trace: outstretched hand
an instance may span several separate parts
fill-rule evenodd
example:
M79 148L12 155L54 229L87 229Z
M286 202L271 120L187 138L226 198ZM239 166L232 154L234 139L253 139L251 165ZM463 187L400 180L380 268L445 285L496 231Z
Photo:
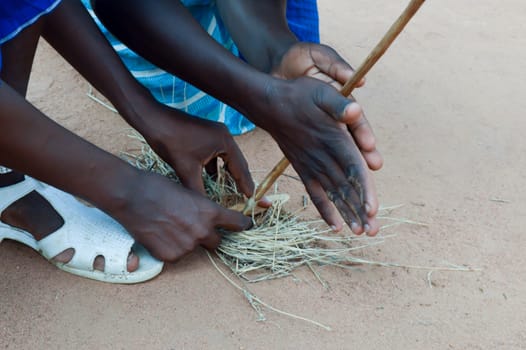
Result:
M343 227L335 208L339 211L342 217L355 233L359 234L363 232L373 235L378 232L379 227L375 217L378 209L378 202L374 183L369 169L374 170L380 169L384 161L377 150L374 134L359 105L353 100L352 96L348 99L342 96L338 92L354 72L351 66L331 48L324 45L305 43L296 43L287 50L279 62L272 70L272 75L290 83L288 89L277 88L269 99L274 100L281 100L288 95L287 102L268 102L272 106L281 106L280 110L274 111L281 118L270 118L278 124L264 126L273 136L302 179L313 202L326 222L338 231ZM324 83L323 85L305 77L313 78ZM362 81L358 86L363 86L366 81Z
M347 128L348 125L356 125L362 116L361 109L358 104L342 96L331 86L312 78L300 78L292 80L276 79L266 87L266 94L258 111L250 116L258 125L270 133L302 179L311 198L324 220L336 231L342 230L343 224L336 210L337 208L345 221L357 235L366 232L371 235L377 234L379 228L375 217L378 209L378 203L373 181L364 159Z
M278 65L272 68L272 74L277 77L284 79L295 79L303 76L310 77L320 80L329 84L338 90L340 90L348 79L353 75L354 71L352 67L333 49L325 45L320 44L306 43L298 42L290 47L282 57ZM382 158L376 147L375 137L371 127L362 111L360 118L348 118L344 116L340 121L346 123L353 138L365 159L368 166L371 170L379 170L383 164ZM358 85L359 88L365 84L364 79Z

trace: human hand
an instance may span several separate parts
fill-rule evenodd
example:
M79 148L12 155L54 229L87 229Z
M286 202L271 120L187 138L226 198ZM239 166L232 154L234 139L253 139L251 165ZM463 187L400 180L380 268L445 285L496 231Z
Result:
M238 212L226 209L198 193L189 190L158 174L139 171L139 175L131 181L129 187L133 189L129 195L124 199L117 209L107 210L110 214L124 226L136 240L146 247L153 256L163 261L173 262L192 252L198 245L210 250L214 250L220 244L221 234L218 229L230 231L241 231L247 229L251 226L251 219Z
M148 116L148 125L139 130L153 150L164 160L174 168L183 185L202 194L206 194L202 178L203 168L210 163L214 163L217 157L222 158L228 171L235 180L241 192L249 197L253 194L254 184L248 169L248 165L242 153L225 126L222 124L192 117L178 111L162 105L157 105L143 113Z
M360 105L342 96L332 87L311 78L300 78L292 80L275 80L267 86L266 93L259 110L250 115L251 119L272 135L303 181L311 198L324 220L337 231L341 230L343 225L336 211L336 207L342 217L355 233L360 234L366 232L371 235L377 234L379 227L375 217L378 209L378 204L374 184L366 163L347 128L348 125L357 125L362 115Z
M339 91L348 79L353 75L354 71L350 65L334 50L326 45L299 42L289 47L279 62L272 70L273 75L282 79L293 79L306 76L318 79L331 85ZM373 131L363 112L359 119L353 119L352 123L348 125L349 130L368 165L371 170L377 170L381 168L383 164L382 158L376 147L376 143ZM359 88L366 83L364 78L358 85Z

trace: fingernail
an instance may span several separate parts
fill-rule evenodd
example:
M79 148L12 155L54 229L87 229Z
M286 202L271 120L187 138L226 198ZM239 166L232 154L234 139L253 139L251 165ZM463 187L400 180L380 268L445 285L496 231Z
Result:
M351 229L354 233L358 232L359 229L359 225L356 223L354 221L351 225Z
M367 234L370 230L370 225L369 224L365 224L364 229L364 230Z
M258 205L265 207L270 207L272 205L272 201L266 196L263 196L258 203Z
M358 114L361 113L362 110L360 105L356 102L352 102L347 106L346 111L348 113L350 112Z
M371 213L372 209L369 203L366 203L365 206L366 212L367 214Z
M330 227L333 232L336 232L337 231L337 227L335 225L331 225Z

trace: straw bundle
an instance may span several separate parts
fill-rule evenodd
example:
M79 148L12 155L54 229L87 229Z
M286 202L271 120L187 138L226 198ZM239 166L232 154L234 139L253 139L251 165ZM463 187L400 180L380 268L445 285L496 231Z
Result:
M288 276L296 269L302 266L307 266L317 275L312 267L322 265L332 265L345 267L364 262L363 258L355 257L351 253L371 245L382 243L384 238L356 237L333 234L326 224L320 220L302 220L298 214L285 211L284 205L289 197L285 195L273 196L273 206L262 213L252 212L254 225L251 229L242 232L225 234L216 252L221 261L226 265L238 276L250 282L255 282ZM205 186L209 197L227 208L246 201L238 191L235 183L226 172L221 172L215 181L207 173L203 174ZM172 168L157 156L140 135L134 134L131 136L141 142L141 151L137 154L125 154L126 158L137 168L157 172L178 182L177 176Z

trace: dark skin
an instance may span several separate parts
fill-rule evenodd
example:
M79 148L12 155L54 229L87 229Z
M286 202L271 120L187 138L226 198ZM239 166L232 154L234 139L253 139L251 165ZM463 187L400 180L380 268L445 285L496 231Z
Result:
M324 45L299 42L288 27L285 13L286 1L280 0L259 1L243 0L239 1L219 0L217 2L221 17L243 55L254 67L283 79L294 79L304 76L312 77L330 84L339 91L353 73L352 67L331 48ZM314 202L325 218L335 216L334 208L325 204L325 194L334 204L347 223L354 222L353 218L348 217L350 209L354 217L359 216L365 223L363 209L352 205L361 200L364 189L366 205L370 208L363 208L369 217L374 216L378 205L373 181L367 169L376 170L380 169L383 163L382 157L376 149L374 134L363 113L359 119L339 120L347 126L367 166L366 167L354 148L355 167L348 167L346 173L347 183L332 184L323 178L319 181L309 177L305 177L300 173L305 183L312 183L307 188L312 198L324 198ZM364 228L373 236L377 231L375 222L373 228ZM364 86L365 81L361 81L358 87ZM358 228L352 228L356 232Z
M108 213L118 221L157 258L166 261L175 261L201 245L213 250L220 242L219 228L231 231L243 230L251 225L250 219L213 203L201 194L178 185L161 176L137 170L118 158L96 147L53 122L25 100L24 96L37 40L40 34L93 85L110 100L128 122L144 135L151 144L182 176L188 186L200 190L202 186L199 174L204 165L217 156L222 157L246 195L251 195L254 187L246 162L225 127L219 124L196 119L158 103L128 72L79 2L72 0L65 0L50 14L43 17L35 24L3 46L5 72L0 87L0 149L9 151L0 153L0 164L16 169L82 198ZM0 177L0 186L14 183L21 180L20 172ZM33 227L38 240L53 230L54 221L45 228ZM191 148L196 139L207 141L197 147ZM29 198L33 205L38 205L39 201ZM19 226L30 226L27 222Z
M134 51L166 71L178 76L237 109L257 125L271 134L302 179L314 203L325 220L335 230L341 230L343 224L331 200L335 203L343 218L356 234L366 231L373 236L380 229L376 219L378 203L372 178L368 170L381 168L382 160L375 147L374 135L358 104L341 96L335 88L312 77L320 78L338 88L352 73L350 66L330 48L319 45L300 44L290 32L286 24L284 2L275 0L261 1L217 1L222 17L241 51L251 66L234 57L210 37L193 18L179 1L163 0L148 2L137 0L93 0L92 4L98 16L109 30Z

